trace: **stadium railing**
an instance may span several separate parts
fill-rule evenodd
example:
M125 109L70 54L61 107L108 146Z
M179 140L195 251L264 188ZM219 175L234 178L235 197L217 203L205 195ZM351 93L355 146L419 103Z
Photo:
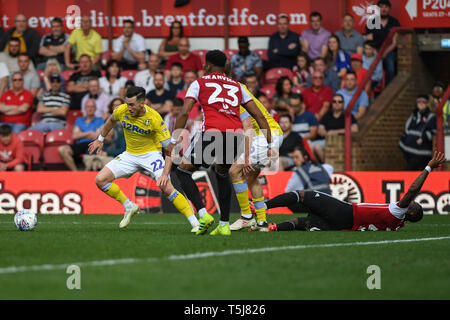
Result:
M436 150L439 152L444 152L444 139L443 118L443 109L446 103L450 98L450 85L448 85L448 86L441 100L441 101L436 108L436 118L437 124L436 137ZM436 170L442 171L444 167L441 167Z
M359 96L364 89L367 83L371 78L374 71L376 67L382 58L383 55L387 48L390 44L395 34L400 33L414 33L414 29L410 28L395 27L391 29L391 31L378 52L375 59L372 63L368 71L363 78L348 106L345 111L345 171L352 171L352 144L351 121L351 116L352 110Z

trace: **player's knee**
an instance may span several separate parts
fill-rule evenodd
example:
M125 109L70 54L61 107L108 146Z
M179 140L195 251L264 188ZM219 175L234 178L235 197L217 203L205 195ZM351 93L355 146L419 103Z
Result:
M104 176L101 172L97 174L95 178L95 182L98 188L103 188L109 181L106 176Z

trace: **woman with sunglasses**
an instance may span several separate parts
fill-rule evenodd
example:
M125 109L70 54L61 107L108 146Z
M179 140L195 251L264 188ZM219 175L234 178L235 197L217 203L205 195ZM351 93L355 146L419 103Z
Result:
M405 130L399 142L399 147L403 152L407 165L405 170L412 171L419 171L432 159L433 136L436 132L436 116L430 109L428 105L429 101L427 94L421 94L417 96L415 109L406 122L405 126Z
M171 56L178 53L178 43L183 36L183 24L179 21L175 21L170 25L170 30L169 37L163 40L160 45L158 52L158 56L165 62Z

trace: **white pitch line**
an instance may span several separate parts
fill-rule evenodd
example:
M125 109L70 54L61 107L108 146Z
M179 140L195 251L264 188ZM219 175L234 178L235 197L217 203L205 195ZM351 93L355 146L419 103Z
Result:
M290 250L294 250L314 248L322 248L371 245L378 245L400 243L416 242L431 241L446 240L450 239L450 236L445 236L441 237L408 239L361 242L339 243L304 245L281 246L277 247L269 247L250 249L216 251L199 253L176 255L172 255L164 257L134 258L114 259L84 262L77 262L61 264L50 264L26 266L13 266L0 268L0 274L7 274L32 271L64 270L70 265L76 265L80 267L101 266L110 266L123 264L144 263L167 261L188 260L192 260L217 256L225 256L245 254Z
M62 225L72 225L70 224L77 225L117 225L120 223L110 222L103 222L105 223L99 222L55 222L45 221L43 222L38 222L38 226L40 224ZM137 222L136 225L177 225L186 224L187 222L186 223L180 222ZM13 225L14 223L12 222L0 221L0 224L9 224Z

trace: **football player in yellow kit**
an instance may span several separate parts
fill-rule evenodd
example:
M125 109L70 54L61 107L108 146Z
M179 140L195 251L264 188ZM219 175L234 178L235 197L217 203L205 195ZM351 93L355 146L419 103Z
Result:
M246 135L250 132L249 139L251 139L251 148L246 147L246 152L242 155L241 159L232 165L230 169L230 174L235 192L241 209L241 217L230 226L230 230L234 231L249 227L253 230L257 231L268 232L269 228L266 219L263 191L258 179L261 170L271 162L267 154L268 144L257 123L244 108L241 107L241 119ZM278 149L281 145L283 138L283 134L279 125L274 119L261 102L251 94L244 84L244 88L254 101L266 119L271 131L273 148ZM252 201L255 207L256 221L252 215L248 199L248 193L249 185L252 195ZM275 152L272 151L271 157L275 157Z
M158 112L144 104L145 96L145 89L140 87L130 87L127 91L125 104L118 106L107 120L98 138L89 144L89 153L91 154L97 150L97 154L102 150L104 138L118 121L122 125L126 144L126 151L121 154L107 164L98 174L95 179L98 188L121 203L125 209L124 217L120 223L120 228L124 228L129 224L132 217L139 212L139 207L127 198L117 185L113 181L118 178L129 177L141 168L150 172L152 178L156 180L158 186L179 211L191 222L192 232L197 232L199 223L186 198L173 187L169 177L172 160L167 152L164 160L162 153L162 147L166 148L170 143L171 135L163 120Z

